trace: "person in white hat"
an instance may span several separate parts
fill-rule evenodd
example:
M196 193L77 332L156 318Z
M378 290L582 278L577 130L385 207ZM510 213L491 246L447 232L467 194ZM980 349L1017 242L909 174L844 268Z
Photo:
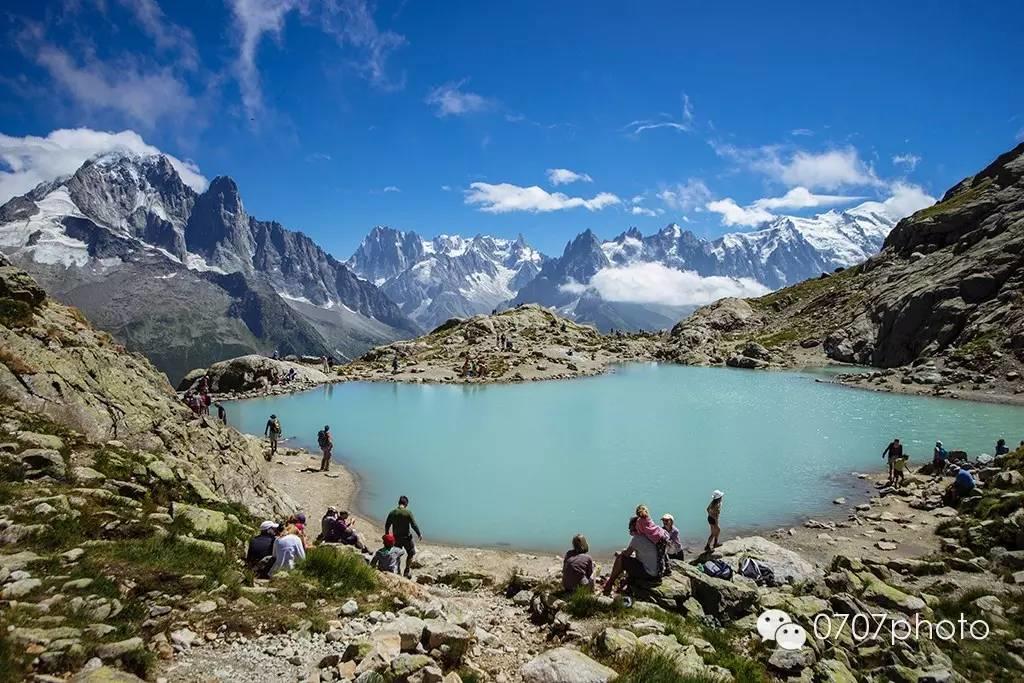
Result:
M683 552L681 544L679 530L675 525L673 514L666 513L661 517L662 527L668 534L668 549L667 554L669 558L676 559L683 559Z
M706 509L708 522L710 530L710 534L705 547L705 552L709 553L714 548L721 546L719 539L720 530L719 521L724 493L719 490L713 491L711 501Z

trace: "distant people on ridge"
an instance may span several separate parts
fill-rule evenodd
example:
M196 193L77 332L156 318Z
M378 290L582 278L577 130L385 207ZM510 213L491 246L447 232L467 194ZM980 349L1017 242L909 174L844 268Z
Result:
M413 531L421 541L422 535L413 514L408 508L409 500L407 496L403 495L399 497L398 506L389 513L385 522L385 535L393 531L396 544L406 552L406 559L404 576L411 577L411 563L415 553L415 544L412 537Z
M278 441L282 432L281 424L275 413L271 414L265 426L265 435L269 440L270 449L266 458L269 462L277 452L278 446Z
M903 455L903 446L898 438L894 438L883 451L882 458L888 461L888 482L891 486L893 480L894 462Z
M721 531L719 523L724 492L718 490L713 491L711 500L706 509L707 517L707 521L709 525L710 531L709 537L704 550L707 554L715 548L720 547L719 536Z
M323 429L318 434L318 444L322 452L322 459L320 469L321 472L327 472L329 470L333 447L333 439L328 425L325 425Z

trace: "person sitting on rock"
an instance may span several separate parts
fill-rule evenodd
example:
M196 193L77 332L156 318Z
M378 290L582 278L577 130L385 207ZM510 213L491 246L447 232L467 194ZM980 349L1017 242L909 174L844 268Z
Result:
M659 575L666 575L671 572L668 563L668 544L669 536L667 531L655 524L646 505L641 504L635 509L637 520L636 527L637 533L641 534L656 545L658 553Z
M593 590L593 577L595 569L593 560L589 554L589 545L585 536L578 533L572 540L572 549L566 552L563 560L562 577L562 586L565 591L570 592L581 586L585 587L589 590Z
M335 507L329 506L321 520L321 531L314 542L341 543L342 528L338 523L338 512Z
M305 545L301 537L301 532L294 524L286 524L277 537L273 545L273 557L274 561L269 571L270 577L281 571L290 571L294 569L297 562L305 559Z
M351 517L349 511L341 511L338 516L338 525L341 530L341 542L347 545L351 545L357 547L362 553L370 553L369 549L361 540L360 536L354 529L354 521Z
M674 518L672 514L667 513L662 516L662 528L668 533L668 545L667 554L669 558L683 560L683 550L678 529L674 524Z
M946 490L944 497L945 502L952 507L956 507L962 499L974 491L976 484L973 476L970 471L965 468L956 468L953 473L954 475L954 480Z
M383 547L377 550L374 554L370 562L371 565L381 571L397 574L400 574L402 556L405 556L405 552L402 548L396 547L396 540L393 534L388 533L382 536Z
M245 562L259 578L267 578L270 568L273 563L273 549L276 536L279 525L269 520L262 523L258 534L251 538L248 544Z
M611 573L605 583L603 593L610 596L615 588L618 579L624 572L629 582L652 583L660 581L658 554L655 544L637 531L637 517L632 517L629 521L628 528L631 538L629 545L617 554L612 567Z
M995 448L995 455L997 456L1004 455L1009 453L1009 448L1006 444L1005 439L1001 438L997 442Z

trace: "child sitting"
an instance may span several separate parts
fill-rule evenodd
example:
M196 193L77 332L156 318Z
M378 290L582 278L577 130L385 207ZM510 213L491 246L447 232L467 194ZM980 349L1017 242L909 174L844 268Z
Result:
M405 554L404 550L395 546L395 538L393 534L387 534L382 537L383 547L377 550L372 557L370 564L381 571L399 574L401 559Z
M668 564L668 549L669 533L664 529L656 525L650 516L649 511L646 505L639 505L636 509L636 515L637 519L635 528L638 535L642 535L655 544L658 554L659 573L663 576L668 575L671 571Z

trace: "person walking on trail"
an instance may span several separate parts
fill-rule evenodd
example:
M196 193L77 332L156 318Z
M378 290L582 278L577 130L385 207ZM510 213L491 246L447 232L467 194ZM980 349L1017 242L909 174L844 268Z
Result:
M318 434L318 444L322 452L322 459L320 469L321 472L328 472L332 455L333 445L333 439L328 425L325 425L323 429Z
M707 520L710 530L710 534L705 547L705 552L711 552L713 549L721 546L719 540L720 530L719 521L724 493L718 489L712 492L712 499L706 509L707 516Z
M894 471L894 464L895 460L903 456L903 446L898 438L894 438L887 446L882 453L883 460L887 460L888 464L888 483L891 485L893 481Z
M266 458L269 462L277 452L278 446L278 441L282 432L281 424L276 414L272 414L268 420L265 427L265 436L269 438L270 450Z
M411 563L415 553L415 544L412 537L412 531L422 541L422 535L412 512L408 509L409 501L407 496L403 495L399 498L398 506L389 513L385 522L385 534L393 532L397 546L403 549L406 554L406 561L404 574L407 578L411 576Z

